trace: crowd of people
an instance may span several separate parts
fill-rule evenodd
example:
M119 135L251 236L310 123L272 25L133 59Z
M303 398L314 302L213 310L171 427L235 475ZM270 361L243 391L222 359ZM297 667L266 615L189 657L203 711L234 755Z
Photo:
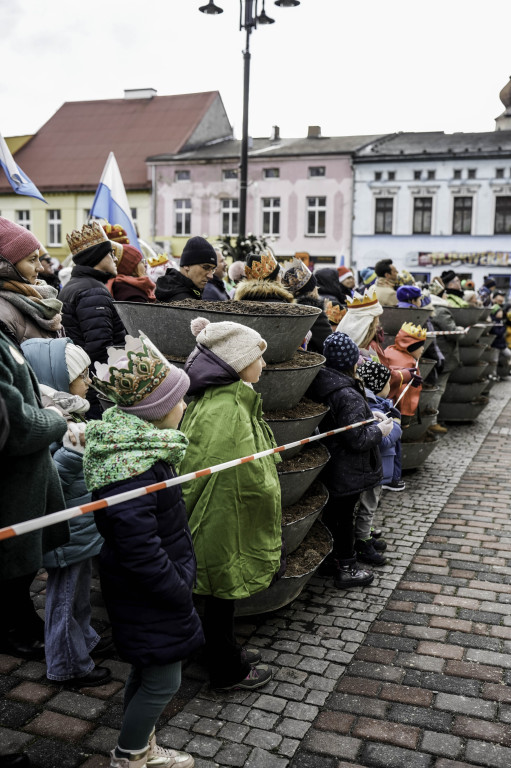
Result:
M321 476L330 494L322 517L333 538L333 552L321 568L338 590L368 585L375 578L371 568L385 564L386 542L373 523L383 489L398 493L406 487L401 475L401 437L415 418L422 386L434 381L441 398L456 358L457 336L439 336L427 353L436 363L425 383L419 369L428 330L458 330L447 307L491 306L493 344L506 375L509 367L511 312L489 279L478 293L450 270L423 287L387 260L361 270L359 287L350 268L310 270L299 258L281 265L269 249L228 266L222 252L200 236L188 239L177 267L169 267L161 256L150 266L118 226L93 222L66 235L74 265L63 286L49 255L30 231L0 216L0 446L3 476L3 499L0 520L2 527L155 483L163 489L0 542L1 598L4 618L0 632L0 651L24 658L46 660L48 679L69 688L100 686L111 680L108 667L95 662L113 649L132 667L124 692L124 715L118 742L111 752L110 768L191 768L195 763L189 754L156 745L155 729L158 717L181 685L181 661L197 651L208 671L212 689L256 689L270 682L273 674L257 650L240 646L235 637L234 602L265 590L286 571L286 555L281 532L281 503L276 454L180 485L164 485L176 476L277 446L263 415L261 397L254 389L264 369L267 340L238 322L210 322L201 316L201 301L251 301L309 305L321 310L301 347L324 355L325 361L306 396L330 407L320 429L325 431L364 421L361 426L328 439L330 458ZM145 335L129 337L115 309L115 301L174 302L185 299L197 300L197 316L190 325L197 342L183 369L171 365ZM406 322L386 349L380 319L384 306L428 308L431 317L423 327ZM102 594L112 628L111 636L100 637L91 624L90 590L93 561L98 564ZM30 585L41 567L48 571L44 622L36 611L30 597ZM0 766L29 766L26 756L0 756ZM113 406L103 411L98 394L110 400ZM439 423L431 431L447 431Z

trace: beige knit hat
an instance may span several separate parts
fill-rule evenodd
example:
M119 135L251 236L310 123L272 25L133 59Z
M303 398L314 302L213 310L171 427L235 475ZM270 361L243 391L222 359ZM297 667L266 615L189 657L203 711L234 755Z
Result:
M198 317L191 321L191 330L199 343L206 347L234 369L238 373L261 357L267 348L267 344L257 331L241 324L228 321L213 323L202 317Z

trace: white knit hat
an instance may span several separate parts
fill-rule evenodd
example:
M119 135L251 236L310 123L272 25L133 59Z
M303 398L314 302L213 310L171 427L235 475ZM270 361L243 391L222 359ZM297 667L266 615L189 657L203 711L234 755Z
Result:
M71 342L66 344L65 351L65 361L69 376L69 381L70 383L76 379L83 371L91 365L91 360L85 351L80 347Z
M199 343L206 347L234 369L238 373L261 357L267 348L267 344L257 331L241 324L228 321L215 323L210 323L207 319L199 317L191 321L191 330Z

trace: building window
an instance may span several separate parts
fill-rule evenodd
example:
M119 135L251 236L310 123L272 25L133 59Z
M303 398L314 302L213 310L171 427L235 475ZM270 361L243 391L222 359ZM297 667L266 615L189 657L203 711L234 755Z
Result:
M174 201L175 219L175 233L177 236L182 235L191 235L191 199L177 199Z
M511 234L511 196L500 196L496 198L495 223L494 234Z
M133 207L130 207L131 216L133 223L135 226L136 228L137 222L137 208Z
M434 180L436 176L436 171L434 170L428 170L427 173L427 179L430 180Z
M324 166L314 166L308 168L308 172L309 178L325 177L326 173L326 167Z
M178 170L176 171L175 172L175 181L189 181L190 179L190 171L188 170Z
M387 180L390 181L394 181L396 176L395 171L389 171L387 174Z
M30 231L31 229L31 210L16 210L16 219L17 223L25 228Z
M467 176L468 179L475 179L476 177L476 169L468 169Z
M459 169L457 169L453 171L453 178L458 180L462 178L462 171Z
M263 227L263 235L280 235L280 198L263 198L262 201Z
M326 197L307 197L307 234L312 235L323 235L326 231Z
M377 181L381 181L382 179L382 173L381 171L378 171L374 172L374 180Z
M453 234L471 234L472 206L473 201L472 197L454 197L453 218Z
M503 168L497 168L496 171L495 176L496 174L496 178L504 178L504 173L505 169Z
M231 236L239 234L239 202L238 198L233 198L231 199L224 199L221 201L222 205L222 234Z
M238 177L238 170L236 169L224 169L222 172L223 180L236 180Z
M418 197L414 199L413 226L413 234L431 234L432 212L432 197Z
M393 212L393 198L376 198L375 217L375 234L392 234Z
M263 178L266 179L270 179L279 178L280 176L280 169L278 168L264 168L263 171Z
M413 175L414 180L420 180L422 175L422 171L420 170L414 170L414 177Z
M61 246L61 209L53 209L48 211L48 246Z

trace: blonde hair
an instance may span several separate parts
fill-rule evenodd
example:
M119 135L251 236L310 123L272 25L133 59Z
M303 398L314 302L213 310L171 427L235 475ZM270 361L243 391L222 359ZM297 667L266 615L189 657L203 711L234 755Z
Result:
M374 339L379 322L378 317L374 317L371 322L368 328L366 335L358 346L362 349L367 349L371 341Z

